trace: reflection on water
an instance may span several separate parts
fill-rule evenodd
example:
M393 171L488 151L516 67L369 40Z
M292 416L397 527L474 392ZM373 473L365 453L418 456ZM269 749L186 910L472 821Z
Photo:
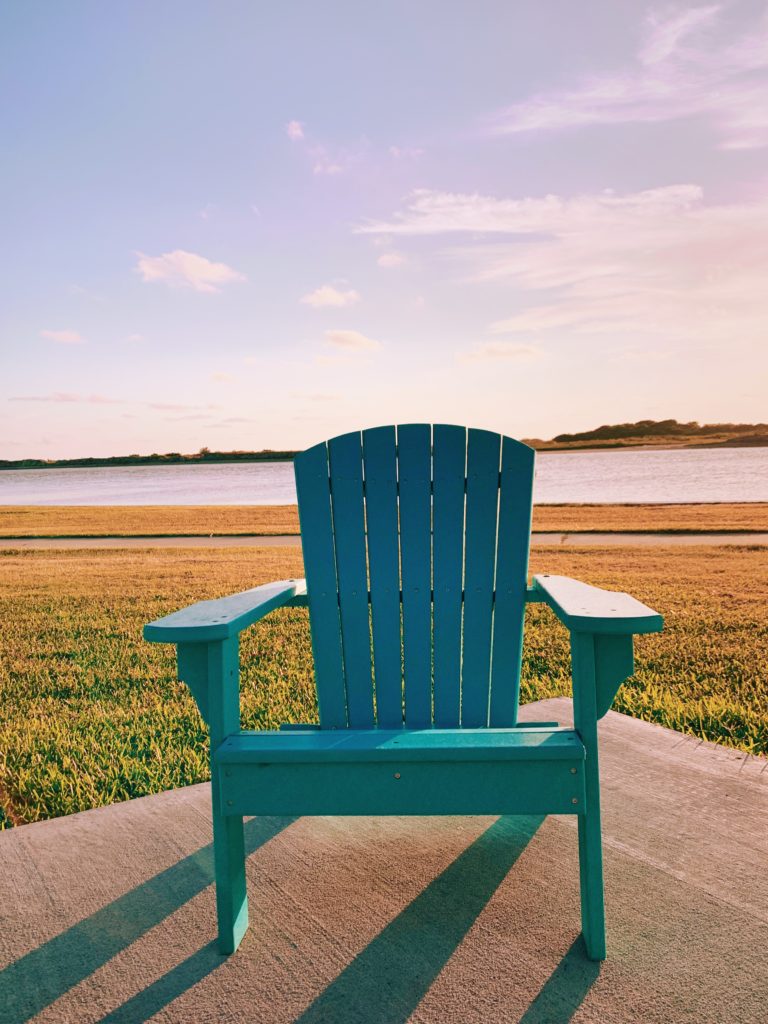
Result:
M768 501L768 448L669 450L540 453L536 458L535 503L655 503ZM4 471L0 472L0 504L43 505L275 505L296 503L292 463L246 463Z

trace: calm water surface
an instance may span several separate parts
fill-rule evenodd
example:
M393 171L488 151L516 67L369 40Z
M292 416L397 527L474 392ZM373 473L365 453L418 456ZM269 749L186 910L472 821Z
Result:
M535 503L652 503L768 501L768 447L721 450L670 450L540 453L536 458ZM45 505L275 505L296 503L292 463L235 463L227 464L0 471L0 504Z

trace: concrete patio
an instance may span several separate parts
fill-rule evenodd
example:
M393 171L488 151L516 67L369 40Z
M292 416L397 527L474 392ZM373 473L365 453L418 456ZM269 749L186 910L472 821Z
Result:
M208 786L203 785L20 828L0 835L0 1021L93 1022L287 1022L345 1024L512 1022L555 1024L562 1022L765 1022L768 1010L768 763L610 712L601 725L609 960L601 966L586 961L580 944L575 818L253 819L246 827L252 926L237 954L227 960L216 954ZM552 700L524 708L524 718L570 720L570 701Z

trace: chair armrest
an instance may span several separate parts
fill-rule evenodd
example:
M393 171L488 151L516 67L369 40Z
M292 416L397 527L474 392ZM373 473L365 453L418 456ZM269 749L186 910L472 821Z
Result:
M306 592L305 579L280 581L259 586L246 591L219 599L199 602L146 625L143 631L144 638L151 642L190 643L203 643L224 640L235 636L276 608L292 604L304 604Z
M608 635L642 634L662 631L663 619L661 615L625 593L604 590L566 577L543 574L534 576L531 598L534 602L542 600L553 610L560 621L573 633L586 633Z

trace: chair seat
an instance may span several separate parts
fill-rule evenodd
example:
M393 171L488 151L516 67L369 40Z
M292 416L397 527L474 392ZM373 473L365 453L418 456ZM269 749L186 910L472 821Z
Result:
M215 753L218 764L279 763L409 762L543 760L584 760L584 746L575 730L565 728L506 728L398 730L369 729L317 730L303 729L291 731L289 727L279 731L245 731L227 738Z
M379 730L283 730L279 732L242 732L226 738L214 755L214 785L218 786L223 814L353 815L553 813L577 814L583 805L585 749L576 731L563 728L529 729L479 729Z

